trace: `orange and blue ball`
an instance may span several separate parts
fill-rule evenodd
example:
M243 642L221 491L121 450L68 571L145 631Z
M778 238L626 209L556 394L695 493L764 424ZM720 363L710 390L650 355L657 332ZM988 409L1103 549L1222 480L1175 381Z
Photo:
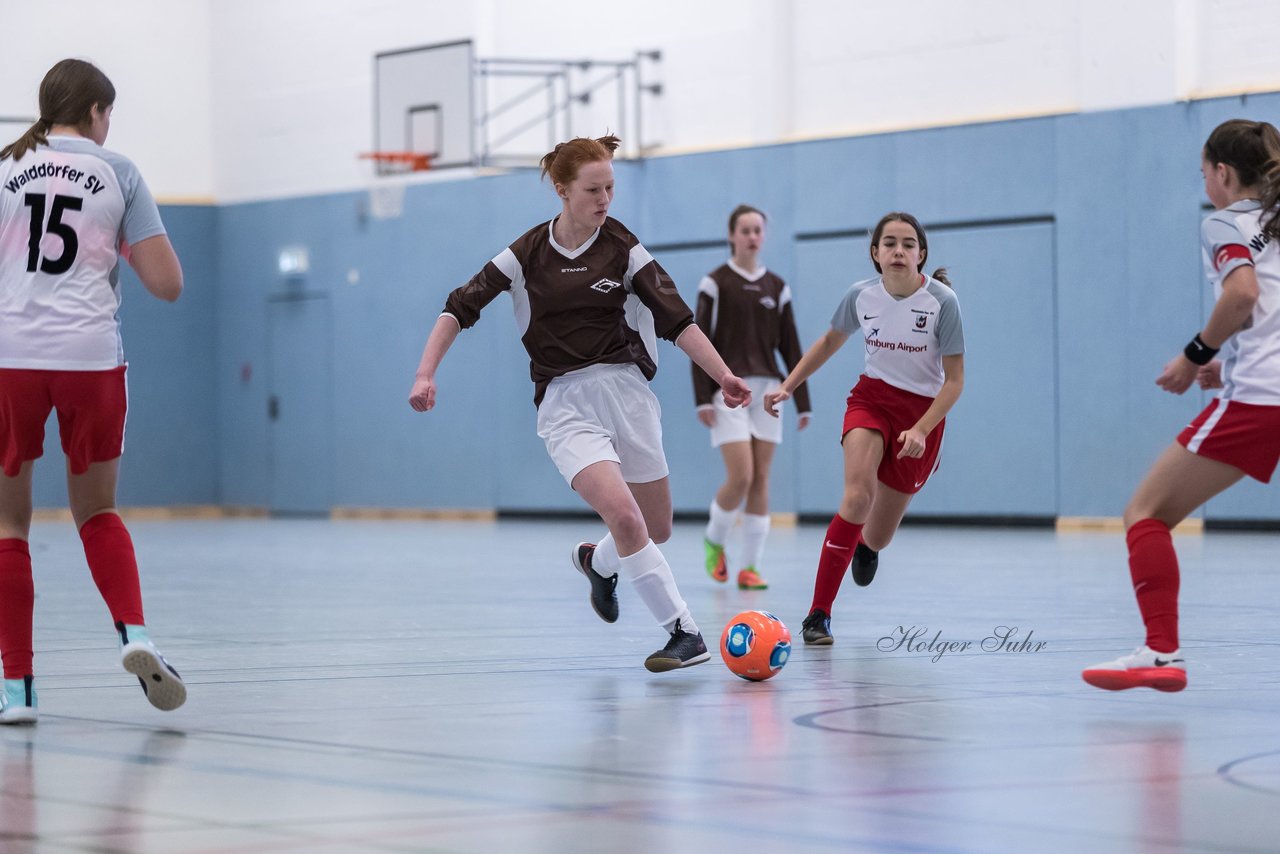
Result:
M751 681L761 681L774 677L785 665L791 653L791 639L789 630L775 615L764 611L745 611L733 617L723 629L720 646L721 656L730 670L738 676Z

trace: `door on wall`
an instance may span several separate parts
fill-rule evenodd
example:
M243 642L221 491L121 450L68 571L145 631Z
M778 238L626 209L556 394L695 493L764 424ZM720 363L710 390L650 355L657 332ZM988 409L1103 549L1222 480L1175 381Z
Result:
M273 515L328 515L333 503L333 387L331 355L332 328L330 299L323 293L300 293L269 297L268 306L269 361L270 365L268 415L270 466L270 509Z

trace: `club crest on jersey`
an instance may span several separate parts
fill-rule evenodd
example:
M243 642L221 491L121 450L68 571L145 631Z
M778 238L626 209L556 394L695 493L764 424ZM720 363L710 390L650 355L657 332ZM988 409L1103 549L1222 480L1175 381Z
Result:
M915 328L922 330L926 328L927 322L927 315L919 315L916 319L915 324Z
M759 300L760 304L767 309L772 310L777 307L777 302L770 296L766 295Z
M619 287L621 287L621 284L613 281L606 278L607 279L602 279L589 287L594 290L606 294Z

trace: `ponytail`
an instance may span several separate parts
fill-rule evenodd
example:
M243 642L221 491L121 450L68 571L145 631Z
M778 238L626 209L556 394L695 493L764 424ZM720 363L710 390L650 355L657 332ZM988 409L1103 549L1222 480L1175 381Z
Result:
M945 267L939 267L931 275L932 278L949 287L953 287L948 275L948 269Z
M596 139L579 137L558 144L540 160L540 177L550 176L554 183L564 185L571 183L576 177L582 165L592 162L612 160L614 153L620 144L620 138L609 134Z
M92 121L92 111L94 107L104 110L114 104L116 93L113 85L103 72L89 62L77 59L64 59L53 66L43 78L39 91L40 118L17 140L0 150L0 162L11 156L18 161L29 151L48 142L48 134L54 125L65 125L75 127L86 135Z
M1260 199L1264 214L1262 229L1264 236L1271 239L1280 240L1280 132L1269 123L1261 122L1258 131L1269 159L1263 164L1260 185L1261 192Z
M0 162L11 157L16 161L21 159L29 151L35 149L38 145L47 144L49 131L53 125L52 121L42 118L36 121L22 136L0 150Z

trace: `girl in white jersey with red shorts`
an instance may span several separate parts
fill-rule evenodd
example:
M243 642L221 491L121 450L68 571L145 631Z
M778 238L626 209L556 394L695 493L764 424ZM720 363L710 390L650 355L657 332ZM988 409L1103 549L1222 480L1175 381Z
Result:
M644 661L650 672L663 672L708 661L709 653L658 544L670 538L673 514L667 466L661 442L660 405L647 383L656 373L656 337L671 339L718 382L730 407L750 403L750 392L744 381L732 374L702 331L668 275L627 228L607 215L615 190L611 158L620 140L610 135L599 139L578 138L558 145L542 159L543 175L550 175L563 206L560 215L529 230L450 296L427 341L408 402L418 412L435 406L435 371L461 329L474 325L482 309L502 292L510 293L535 384L538 432L563 477L601 517L610 532L597 544L579 543L571 552L571 562L591 583L590 601L597 614L608 623L618 619L616 584L622 572L669 637L667 644Z
M1236 119L1217 126L1203 146L1201 167L1207 195L1216 210L1203 221L1201 236L1204 269L1217 299L1207 324L1165 368L1155 383L1168 392L1182 394L1197 380L1202 388L1221 388L1219 396L1194 419L1156 461L1136 491L1124 513L1131 579L1146 632L1145 644L1131 654L1083 670L1082 676L1087 683L1110 691L1144 686L1167 692L1183 690L1188 679L1178 637L1179 566L1170 531L1200 505L1247 476L1268 483L1280 458L1280 133L1269 123Z
M805 644L831 644L830 614L846 568L852 563L855 582L864 587L874 577L879 551L889 544L911 500L938 467L946 416L964 389L964 339L958 302L941 269L930 277L921 273L928 256L927 236L918 221L908 213L895 212L883 216L873 232L869 254L880 276L853 284L833 315L831 328L808 351L776 392L766 395L766 407L770 412L820 367L859 329L863 330L866 348L865 372L849 395L841 436L844 460L844 490L839 510L828 527L818 563L813 603L802 626Z
M62 447L67 457L69 503L93 578L109 609L121 646L121 664L138 678L151 704L165 711L182 705L187 692L181 678L162 658L146 633L134 547L114 505L127 405L125 366L119 333L118 260L122 251L149 292L170 302L182 291L182 273L148 188L131 161L104 148L116 91L105 75L88 62L70 59L57 63L44 77L39 91L40 120L0 154L0 649L5 687L0 698L0 724L33 723L37 716L32 643L34 589L28 540L32 513L32 465L43 452L44 426L51 410L57 410Z
M738 565L737 584L740 589L759 590L768 586L760 571L765 542L769 531L769 473L782 433L781 419L769 417L763 410L763 395L777 387L782 377L776 362L780 354L788 370L796 367L803 353L795 322L790 288L779 276L759 263L759 254L765 238L766 218L762 211L748 205L738 205L729 216L730 260L707 275L700 284L694 319L736 374L744 377L754 394L750 407L727 408L713 380L697 366L693 366L693 383L699 421L710 430L712 446L720 449L727 475L712 501L704 537L705 567L712 579L723 584L729 577L729 557ZM798 429L803 430L811 420L807 386L801 384L796 393ZM726 540L740 517L743 523L739 551L727 554Z

